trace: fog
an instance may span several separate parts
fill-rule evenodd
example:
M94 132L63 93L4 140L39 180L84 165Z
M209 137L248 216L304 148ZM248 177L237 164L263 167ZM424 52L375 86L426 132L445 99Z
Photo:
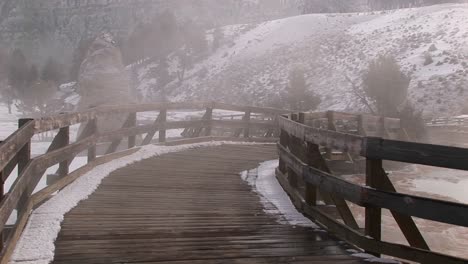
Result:
M4 139L15 130L17 119L25 117L38 118L66 112L80 111L99 106L163 102L210 101L312 112L335 111L382 116L399 119L406 136L403 140L461 147L467 147L468 103L468 0L130 0L0 0L0 136ZM413 173L395 172L395 185L408 192L468 204L468 197L464 191L467 187L468 175L418 166ZM449 250L430 229L440 227L423 221L430 241L439 251ZM115 117L100 125L99 130L103 132L122 127L126 117ZM449 252L466 257L462 247L456 247ZM444 227L449 239L457 229ZM352 175L351 180L362 181L362 175ZM457 238L462 246L468 243L466 238ZM447 173L455 177L438 177ZM401 175L411 178L410 184ZM37 141L50 141L38 137ZM401 236L390 237L397 241Z

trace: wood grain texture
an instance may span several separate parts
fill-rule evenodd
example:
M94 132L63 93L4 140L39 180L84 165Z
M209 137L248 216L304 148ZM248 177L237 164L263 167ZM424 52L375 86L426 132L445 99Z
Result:
M329 234L302 227L295 227L279 223L280 215L267 214L259 196L240 177L239 173L245 170L255 169L260 162L277 158L275 145L225 145L215 147L201 148L161 156L136 163L113 173L105 179L95 193L66 215L56 245L55 263L226 263L363 263L347 254L345 244ZM266 203L266 209L275 209L272 204Z

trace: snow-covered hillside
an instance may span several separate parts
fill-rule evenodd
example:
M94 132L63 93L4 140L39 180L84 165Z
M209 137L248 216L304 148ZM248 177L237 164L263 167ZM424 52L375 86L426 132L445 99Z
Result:
M197 63L186 72L184 81L179 82L176 77L166 88L172 100L190 100L197 99L225 101L248 104L270 104L286 86L289 71L295 67L305 68L309 87L322 97L321 109L352 110L359 110L363 107L352 89L353 85L360 86L362 73L366 71L368 62L381 54L391 54L395 56L402 68L412 78L408 97L416 106L427 114L431 113L442 116L461 112L468 96L468 4L448 4L421 8L407 9L373 13L329 14L316 14L299 16L252 25L237 25L224 27L224 31L227 39L224 46ZM158 82L149 69L157 67L157 64L150 64L139 70L142 90L154 89Z

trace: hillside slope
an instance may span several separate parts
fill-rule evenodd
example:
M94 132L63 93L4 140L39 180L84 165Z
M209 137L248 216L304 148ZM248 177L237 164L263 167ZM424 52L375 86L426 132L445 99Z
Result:
M366 71L368 62L381 54L391 54L395 56L405 72L412 77L408 98L427 115L448 115L462 112L468 93L468 4L448 4L421 8L398 10L376 13L331 14L327 15L317 14L298 16L252 25L242 25L228 26L224 28L225 34L231 38L224 46L194 65L185 75L185 79L181 83L174 77L178 65L172 71L173 81L166 88L172 100L191 100L195 99L228 101L237 103L269 105L287 85L288 74L291 69L298 66L306 69L308 86L322 97L321 109L351 110L362 110L362 105L352 87L361 85L361 76ZM149 72L158 64L151 64L138 71L142 83L139 90L155 89L159 81ZM425 65L425 56L430 56L434 62Z

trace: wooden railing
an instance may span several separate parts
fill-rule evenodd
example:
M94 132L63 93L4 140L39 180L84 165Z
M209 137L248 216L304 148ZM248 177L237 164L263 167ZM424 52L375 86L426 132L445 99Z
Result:
M468 205L406 194L398 193L382 166L383 160L420 164L455 169L468 170L468 149L407 142L340 132L327 128L323 129L306 125L308 114L300 113L282 117L278 120L281 131L279 145L280 163L277 173L278 180L301 212L341 238L366 251L376 255L382 254L420 263L468 263L466 259L431 251L429 247L412 218L415 217L464 227L468 227ZM366 185L354 184L332 174L319 147L337 150L366 158ZM383 241L381 236L382 224L382 209L389 209L408 242L409 246ZM358 226L347 201L365 208L365 226L363 230ZM363 129L361 120L358 129Z
M0 146L1 195L0 214L0 238L2 252L1 263L7 263L24 228L33 209L47 199L55 192L61 189L92 168L109 160L133 153L137 150L136 145L146 145L153 142L153 137L158 133L158 141L163 143L167 140L166 131L172 129L187 129L189 133L185 136L192 138L181 141L187 143L216 139L223 140L234 140L242 134L246 138L258 136L257 141L268 141L259 137L269 137L274 140L273 136L278 134L277 129L277 120L279 115L289 112L271 108L246 107L217 103L162 103L158 104L112 106L104 106L77 113L68 113L40 119L20 119L19 124L19 129L4 141ZM31 157L31 140L34 135L50 131L58 131L46 153L36 157ZM188 110L205 110L205 114L201 120L167 121L167 111ZM59 163L58 176L54 183L38 192L33 193L47 169ZM243 112L243 120L214 120L212 116L215 109ZM115 116L124 117L125 121L122 128L110 131L98 131L98 125ZM77 155L86 151L88 164L73 172L69 173L69 165ZM138 125L137 117L139 112L158 112L158 117L152 124ZM17 165L19 174L7 194L3 192L3 185ZM84 128L76 142L70 143L70 126L81 124ZM104 156L97 157L97 145L107 141ZM13 225L8 227L7 222L9 217L17 211L17 222ZM120 152L116 151L124 138L127 138L127 151ZM250 118L252 114L260 114L268 117L261 120ZM219 128L230 129L227 133L219 130ZM146 135L141 138L141 142L137 142L139 135ZM218 138L211 137L216 131Z

